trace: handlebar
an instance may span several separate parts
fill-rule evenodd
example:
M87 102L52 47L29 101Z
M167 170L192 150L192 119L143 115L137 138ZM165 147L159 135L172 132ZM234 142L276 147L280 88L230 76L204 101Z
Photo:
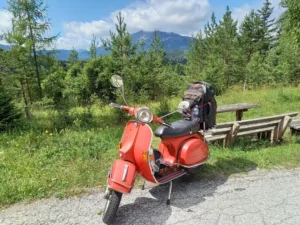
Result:
M125 106L115 103L110 103L109 106L121 109Z
M136 112L140 109L139 108L135 108L127 106L122 105L115 103L110 103L109 106L121 109L125 111L129 112L130 115L135 116ZM153 116L153 120L150 122L162 124L169 127L175 129L172 126L166 123L164 123L164 121L160 118L154 115Z

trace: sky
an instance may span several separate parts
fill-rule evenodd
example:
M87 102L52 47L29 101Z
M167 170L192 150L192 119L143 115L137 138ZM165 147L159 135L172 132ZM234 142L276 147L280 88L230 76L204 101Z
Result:
M48 5L48 16L51 20L52 27L48 35L55 35L60 34L55 44L57 49L88 49L90 45L90 41L94 34L99 39L100 37L104 38L109 37L109 31L115 31L116 16L120 11L125 18L125 22L130 33L136 32L140 30L149 31L159 30L169 32L174 32L181 35L190 36L198 32L210 18L212 12L215 12L217 19L221 19L228 5L231 9L233 18L240 23L246 14L252 9L258 9L262 7L264 0L165 0L43 0L44 3ZM0 35L11 28L11 20L12 16L6 11L7 6L7 0L0 0ZM274 8L273 17L278 18L283 11L279 6L280 0L270 0ZM5 44L3 40L0 43Z

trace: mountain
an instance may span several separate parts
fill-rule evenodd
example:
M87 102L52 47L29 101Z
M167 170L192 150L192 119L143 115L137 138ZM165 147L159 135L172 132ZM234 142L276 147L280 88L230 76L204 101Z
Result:
M6 50L6 51L10 49L10 46L0 44L0 48Z
M171 52L177 50L188 50L189 48L189 42L191 41L191 37L183 36L180 35L172 32L167 32L157 31L157 33L160 38L166 52ZM132 40L134 44L138 41L142 41L143 40L145 44L145 48L148 49L151 47L151 43L154 36L154 32L153 32L140 31L133 34L132 35Z
M183 57L184 53L184 51L189 49L189 42L191 41L191 37L183 36L180 35L175 33L169 32L156 31L161 39L161 43L163 44L164 48L167 53L167 55L180 55L180 57ZM140 32L133 33L132 36L132 42L135 43L138 41L142 41L143 40L145 44L145 49L147 50L151 47L151 43L154 35L154 32L139 31ZM71 51L71 50L60 49L56 51L58 52L57 58L60 60L67 60ZM88 50L78 50L78 55L81 60L87 59L90 57L89 54ZM98 47L97 50L97 55L109 54L108 53L103 47L102 47ZM0 43L0 48L4 49L5 50L9 50L10 47L6 45L1 45Z

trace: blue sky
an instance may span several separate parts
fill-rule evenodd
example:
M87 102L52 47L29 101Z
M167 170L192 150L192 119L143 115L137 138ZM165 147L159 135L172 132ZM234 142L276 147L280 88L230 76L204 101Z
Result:
M169 32L173 32L189 36L199 31L208 20L213 10L216 14L219 20L225 11L227 5L231 8L234 19L241 21L244 17L252 8L259 9L265 0L171 0L71 0L43 0L49 6L48 15L52 23L52 28L49 35L61 33L56 44L57 48L71 49L73 46L78 49L88 48L93 33L98 37L108 37L110 30L114 30L114 25L116 14L121 11L128 26L129 31L133 33L140 30L152 31L156 29ZM2 30L7 30L11 28L10 22L11 16L4 11L7 6L7 0L0 0L0 35ZM274 17L278 17L282 11L278 6L280 0L270 0L275 8L274 13Z

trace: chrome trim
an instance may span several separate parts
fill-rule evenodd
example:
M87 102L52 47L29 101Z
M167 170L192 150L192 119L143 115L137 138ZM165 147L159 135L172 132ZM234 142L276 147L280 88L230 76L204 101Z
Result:
M122 181L124 182L125 181L128 170L129 166L126 164L124 167L124 173L123 171Z
M187 174L187 172L183 173L182 175L174 177L173 179L168 180L165 182L160 183L158 182L159 185L169 183L169 182L174 180Z
M130 190L133 186L134 185L130 186L129 186L123 183L121 183L111 178L111 182L112 181L117 184L118 184L127 188L130 188ZM121 192L118 190L117 190L117 191Z
M198 164L192 165L193 166L188 166L180 164L177 164L180 166L186 168L193 168L201 165L206 163L209 159L210 157L210 153L205 161Z
M153 136L153 132L151 128L148 124L145 124L149 129L150 130L152 135L151 134L151 139L147 153L148 164L150 169L152 173L152 176L155 182L158 183L158 182L155 177L154 174L155 173L152 169L149 158L149 150L150 150L152 146Z

